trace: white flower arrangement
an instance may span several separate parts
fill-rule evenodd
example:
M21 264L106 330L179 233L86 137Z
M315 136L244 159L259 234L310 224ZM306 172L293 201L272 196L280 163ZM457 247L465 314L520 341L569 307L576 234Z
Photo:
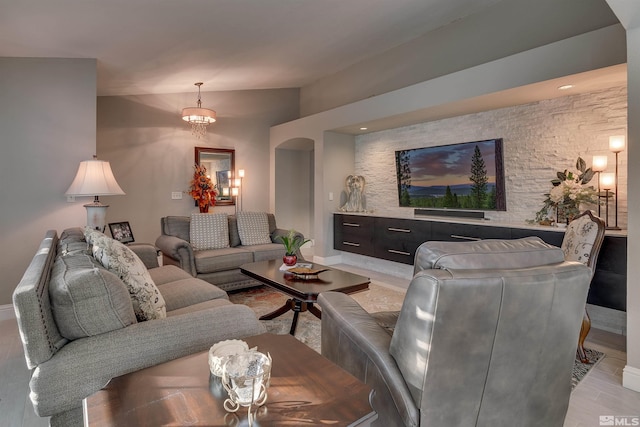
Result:
M555 222L568 221L579 214L581 204L595 204L599 203L597 191L591 186L587 186L593 177L594 173L591 168L586 169L586 164L582 158L578 157L576 164L577 173L565 170L562 172L557 172L557 178L551 181L553 186L544 202L542 209L536 213L535 222L549 225ZM549 217L549 210L555 210L555 220Z

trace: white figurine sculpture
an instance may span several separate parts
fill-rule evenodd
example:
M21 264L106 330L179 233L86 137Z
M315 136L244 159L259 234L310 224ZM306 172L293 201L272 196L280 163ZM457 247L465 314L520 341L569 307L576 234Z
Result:
M346 212L364 212L366 207L364 192L365 183L365 179L363 176L355 175L349 175L346 179L345 183L346 189L346 203L340 207L340 210Z

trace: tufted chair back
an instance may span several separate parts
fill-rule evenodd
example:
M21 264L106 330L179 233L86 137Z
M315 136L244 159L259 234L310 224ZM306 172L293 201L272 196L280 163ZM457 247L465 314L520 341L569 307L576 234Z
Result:
M566 260L569 261L576 261L587 265L592 271L592 276L595 271L598 255L604 240L605 230L605 222L600 218L594 215L592 211L588 210L578 216L568 224L561 246Z
M568 225L561 246L565 260L579 262L587 266L591 269L591 276L593 277L596 267L598 257L605 235L605 222L600 218L594 215L592 211L587 210L572 220ZM584 347L584 343L591 327L591 321L585 305L582 323L578 339L577 352L578 358L584 363L589 363L589 359L586 351Z

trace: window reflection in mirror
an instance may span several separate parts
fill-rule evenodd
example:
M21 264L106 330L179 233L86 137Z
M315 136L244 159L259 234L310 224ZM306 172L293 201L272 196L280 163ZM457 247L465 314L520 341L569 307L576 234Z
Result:
M218 193L216 200L216 205L235 205L235 199L231 193L233 174L235 167L235 149L223 149L203 147L195 147L195 163L203 166L207 169L207 174L216 186Z

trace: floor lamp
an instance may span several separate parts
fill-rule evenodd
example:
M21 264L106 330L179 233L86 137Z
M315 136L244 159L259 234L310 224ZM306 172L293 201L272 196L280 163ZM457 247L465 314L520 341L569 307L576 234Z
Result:
M601 196L600 173L605 171L607 166L608 161L608 157L604 155L599 156L593 156L592 165L592 170L598 174L597 178L598 186L597 192L598 200L598 216L601 216L601 202L600 204Z
M602 173L599 177L599 184L605 191L605 197L606 201L605 210L605 229L613 229L609 225L609 193L614 186L615 182L615 178L614 173Z
M231 196L236 198L235 208L236 214L239 210L239 205L238 200L239 190L238 185L237 187L235 183L233 187L231 187Z
M614 192L615 202L615 222L613 227L607 227L610 229L617 230L621 230L618 226L618 182L619 178L618 171L618 154L625 149L625 135L618 135L616 136L609 136L609 148L615 155L615 188Z
M241 170L238 170L239 183L238 188L239 186L240 207L241 212L242 211L243 205L242 201L243 185L243 179L245 174L245 170L243 169L239 169Z

